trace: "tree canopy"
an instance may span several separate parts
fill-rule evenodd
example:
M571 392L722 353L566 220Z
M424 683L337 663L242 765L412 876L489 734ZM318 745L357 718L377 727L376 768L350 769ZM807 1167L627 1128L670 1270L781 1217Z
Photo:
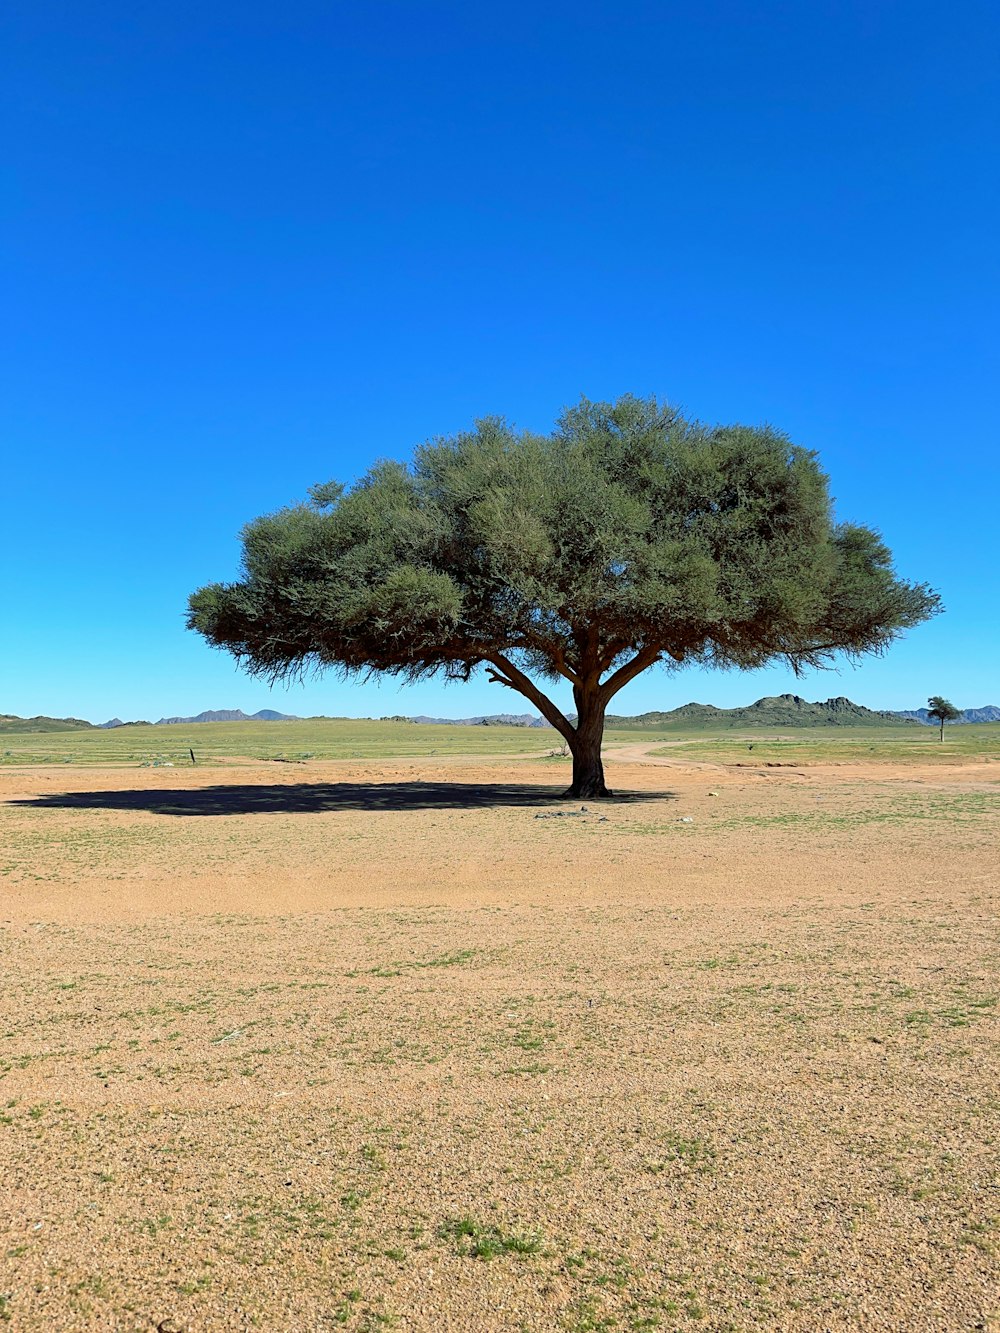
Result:
M928 700L928 718L937 721L940 726L940 733L939 738L942 742L945 722L954 721L961 717L961 712L948 700L941 696L931 696Z
M770 426L705 426L652 399L626 396L613 403L582 402L564 412L549 435L515 430L499 417L479 420L471 430L417 447L411 463L381 461L349 490L334 482L312 488L308 501L251 522L243 531L243 569L237 582L205 586L190 597L188 624L214 645L229 650L250 671L274 681L318 668L466 680L478 668L528 698L567 740L574 755L574 796L605 793L599 746L607 703L623 686L653 664L756 668L781 659L797 670L827 665L837 652L852 657L883 651L899 634L939 610L939 597L926 586L897 578L889 550L875 530L834 520L828 484L815 455ZM572 684L576 713L564 714L541 688L562 679Z

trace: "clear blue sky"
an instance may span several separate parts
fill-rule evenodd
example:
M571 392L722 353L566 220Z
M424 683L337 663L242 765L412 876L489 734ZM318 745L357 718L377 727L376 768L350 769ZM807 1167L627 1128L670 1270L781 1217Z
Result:
M188 591L236 572L240 525L332 477L349 480L380 456L405 457L415 443L493 412L540 430L577 397L656 392L705 420L770 421L822 454L842 516L882 529L903 573L939 588L949 609L878 661L836 674L646 675L619 697L628 712L698 699L729 705L788 688L814 698L843 693L872 706L915 706L939 691L963 706L1000 701L998 394L1000 11L992 2L696 3L273 3L67 4L14 0L3 17L5 192L0 229L4 276L0 562L0 712L150 717L224 707L346 714L520 710L520 698L491 685L349 688L331 677L284 693L249 680L182 627Z

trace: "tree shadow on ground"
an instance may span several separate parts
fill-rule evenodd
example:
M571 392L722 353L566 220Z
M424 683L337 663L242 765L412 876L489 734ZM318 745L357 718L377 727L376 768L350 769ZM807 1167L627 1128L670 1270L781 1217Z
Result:
M345 783L235 784L192 789L176 788L73 791L13 800L7 804L38 809L91 809L146 812L177 816L211 816L265 813L323 813L343 811L398 811L428 809L525 808L557 814L553 807L568 807L567 813L579 813L582 807L595 814L614 804L674 799L673 792L623 792L595 801L571 801L553 787L531 784L411 782Z

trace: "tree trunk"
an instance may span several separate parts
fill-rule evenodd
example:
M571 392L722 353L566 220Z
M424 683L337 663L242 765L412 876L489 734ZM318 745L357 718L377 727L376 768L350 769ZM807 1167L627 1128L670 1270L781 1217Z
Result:
M944 725L944 719L942 719L940 725L940 730L939 741L943 743Z
M593 693L575 690L578 713L575 731L569 742L573 760L573 783L563 795L573 799L594 799L609 796L613 793L606 787L601 752L605 720L605 705Z

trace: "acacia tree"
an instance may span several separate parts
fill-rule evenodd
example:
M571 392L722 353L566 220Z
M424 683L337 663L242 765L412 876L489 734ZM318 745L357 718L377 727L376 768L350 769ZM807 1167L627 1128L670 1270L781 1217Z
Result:
M952 722L961 717L961 712L949 701L941 696L931 696L928 700L928 717L940 723L939 741L943 742L944 727L946 722Z
M330 666L350 675L393 674L412 681L437 674L464 681L482 667L491 680L522 694L564 738L573 756L572 797L607 796L600 751L606 710L616 692L654 664L757 668L778 659L799 670L826 665L838 651L852 657L883 651L897 635L940 609L936 593L898 578L881 537L868 528L834 522L825 474L812 454L770 427L704 426L651 399L626 396L611 404L584 401L561 416L551 435L516 432L500 418L479 420L473 430L419 446L411 463L380 462L349 490L334 482L313 488L307 502L258 519L243 529L243 574L236 583L207 585L190 597L188 625L270 682ZM565 681L572 687L574 710L563 713L542 686Z

